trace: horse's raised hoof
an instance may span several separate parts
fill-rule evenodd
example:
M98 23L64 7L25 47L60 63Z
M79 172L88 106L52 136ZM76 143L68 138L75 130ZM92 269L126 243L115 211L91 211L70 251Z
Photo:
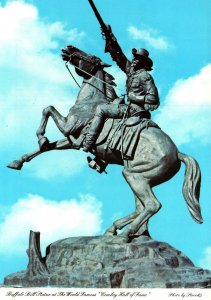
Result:
M49 140L45 137L41 137L38 141L39 147L41 151L45 151L49 149L49 144L50 144Z
M17 170L21 170L22 166L23 166L23 162L20 160L14 160L14 161L6 167Z

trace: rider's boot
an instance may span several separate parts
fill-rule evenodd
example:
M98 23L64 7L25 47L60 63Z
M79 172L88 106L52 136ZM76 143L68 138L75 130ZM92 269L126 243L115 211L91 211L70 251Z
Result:
M86 138L84 143L83 144L83 151L85 152L89 152L95 143L102 127L102 126L104 119L103 117L97 115L97 116L94 117L86 135Z
M86 135L85 143L83 145L83 150L86 152L90 151L91 149L94 145L103 126L105 119L108 117L114 118L119 117L123 114L122 113L119 108L119 105L115 104L116 105L105 103L98 105L95 112L95 115L92 121L88 131Z

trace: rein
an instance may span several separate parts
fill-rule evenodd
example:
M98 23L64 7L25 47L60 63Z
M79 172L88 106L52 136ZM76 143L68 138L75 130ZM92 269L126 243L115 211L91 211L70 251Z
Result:
M68 71L75 82L79 88L81 88L80 84L79 84L70 70L68 66L68 62L66 62L65 65Z
M90 75L90 76L95 78L97 80L113 88L114 88L114 86L99 78L98 78L90 73L86 71L85 71L80 68L76 66L74 66L74 67L88 75ZM71 76L79 88L81 88L81 86L77 81L71 71L68 66L68 62L69 62L68 60L65 64L66 67ZM94 87L98 90L107 98L111 100L115 100L114 99L106 95L105 94L105 93L93 85L93 87ZM117 89L121 91L122 91L121 89L117 88L115 89ZM121 94L124 96L125 96L125 94Z

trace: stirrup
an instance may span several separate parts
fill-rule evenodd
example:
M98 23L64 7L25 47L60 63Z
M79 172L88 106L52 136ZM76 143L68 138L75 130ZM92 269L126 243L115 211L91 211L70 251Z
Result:
M106 168L108 164L107 162L97 157L96 156L93 160L92 158L88 156L87 158L88 164L89 167L95 170L99 173L101 173L105 172L107 175Z

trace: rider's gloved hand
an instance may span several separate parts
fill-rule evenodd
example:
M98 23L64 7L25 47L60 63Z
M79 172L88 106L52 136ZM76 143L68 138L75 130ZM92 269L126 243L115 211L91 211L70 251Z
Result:
M159 106L159 104L156 105L150 104L145 103L144 105L144 109L148 111L152 111L158 108Z
M108 23L108 25L106 25L107 33L111 35L113 34L112 31L111 27ZM101 32L103 39L106 39L106 35L102 27L101 28Z

